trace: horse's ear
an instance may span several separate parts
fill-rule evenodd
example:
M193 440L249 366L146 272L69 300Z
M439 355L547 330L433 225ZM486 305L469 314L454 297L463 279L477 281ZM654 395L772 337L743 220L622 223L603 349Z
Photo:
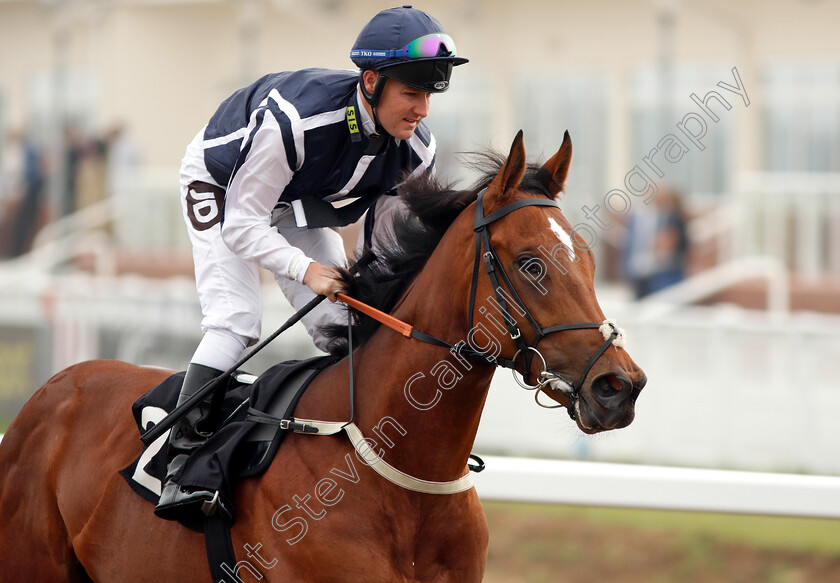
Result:
M572 156L572 145L569 132L565 131L563 141L559 150L551 159L546 162L542 169L538 174L538 178L543 184L548 192L554 197L564 188Z
M526 157L523 139L523 133L521 129L515 137L509 154L505 162L500 170L487 189L497 194L495 195L498 202L504 203L515 188L519 186L525 171L526 165Z

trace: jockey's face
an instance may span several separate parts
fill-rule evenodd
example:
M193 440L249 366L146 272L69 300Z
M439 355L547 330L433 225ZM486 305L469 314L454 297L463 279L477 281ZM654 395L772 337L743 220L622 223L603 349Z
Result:
M376 112L379 122L388 134L399 139L409 139L413 134L420 121L429 114L431 93L413 88L387 77L380 100L376 108ZM372 92L379 74L368 70L364 77L366 88Z

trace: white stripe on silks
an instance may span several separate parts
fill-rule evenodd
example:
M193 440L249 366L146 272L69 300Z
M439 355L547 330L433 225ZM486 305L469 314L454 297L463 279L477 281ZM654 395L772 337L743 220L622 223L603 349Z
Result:
M248 132L248 128L246 127L235 131L227 135L203 141L202 146L205 150L213 147L220 146L245 137Z
M403 184L408 180L415 178L423 174L429 167L424 163L417 166L412 172L409 176L406 181L401 182L397 187L401 186Z
M272 89L267 97L276 102L282 112L290 119L297 158L297 166L294 170L298 170L303 166L304 158L304 135L299 123L301 120L300 116L294 105L283 98L277 89Z
M302 132L345 121L346 108L342 108L337 110L320 113L300 120L299 129Z
M423 162L422 167L429 167L432 163L434 159L436 150L436 142L434 135L430 135L430 142L428 146L425 145L420 137L415 132L408 141L413 150L416 152Z
M280 94L276 88L270 91L267 98L275 101L283 112L286 114L293 123L301 120L299 113L292 103L287 101Z
M366 464L387 480L405 489L422 493L442 495L449 495L463 492L475 487L469 468L464 476L456 480L444 482L429 481L413 477L393 467L378 455L367 443L359 428L353 422L326 422L295 418L295 422L319 429L316 434L299 431L295 432L310 435L334 435L343 429L347 434L356 451Z
M349 180L340 191L324 198L325 201L331 201L339 199L347 195L359 182L367 170L370 164L376 157L371 155L363 155L358 162L353 174Z
M244 138L240 149L246 145L252 137L253 132L258 128L256 122L259 112L264 111L262 108L267 104L266 99L261 103L261 107L254 109L251 113L247 127L240 131L244 131ZM282 142L282 132L280 135ZM266 120L264 116L262 120ZM232 181L233 176L232 174L231 179ZM275 123L276 125L276 118ZM278 129L279 131L279 124Z

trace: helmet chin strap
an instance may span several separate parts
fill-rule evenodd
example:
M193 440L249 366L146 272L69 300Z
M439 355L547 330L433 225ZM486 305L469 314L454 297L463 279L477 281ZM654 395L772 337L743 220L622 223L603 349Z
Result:
M371 110L374 123L374 130L376 134L383 135L389 135L380 123L377 114L376 109L384 89L385 84L387 80L385 75L379 72L376 84L373 93L369 93L366 88L364 80L364 70L360 74L360 89L365 99L371 107Z

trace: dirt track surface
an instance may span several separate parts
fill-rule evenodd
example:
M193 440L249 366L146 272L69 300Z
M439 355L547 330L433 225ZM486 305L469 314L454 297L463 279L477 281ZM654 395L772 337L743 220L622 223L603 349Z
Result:
M491 506L485 508L491 535L486 583L598 583L602 582L647 583L840 583L840 556L829 553L812 553L777 550L720 542L708 535L641 529L626 525L603 525L578 517L564 517L559 521L556 515L547 512L544 516Z

